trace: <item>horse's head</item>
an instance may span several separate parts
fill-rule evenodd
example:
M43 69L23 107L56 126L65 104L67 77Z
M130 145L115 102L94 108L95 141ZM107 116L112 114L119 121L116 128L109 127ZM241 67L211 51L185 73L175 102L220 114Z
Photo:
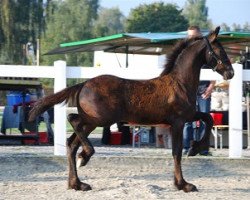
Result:
M230 61L224 49L220 43L217 39L218 34L220 29L220 27L218 27L206 37L204 37L204 39L206 46L206 58L208 66L209 66L215 71L222 75L225 80L233 78L234 74L234 70L233 69Z

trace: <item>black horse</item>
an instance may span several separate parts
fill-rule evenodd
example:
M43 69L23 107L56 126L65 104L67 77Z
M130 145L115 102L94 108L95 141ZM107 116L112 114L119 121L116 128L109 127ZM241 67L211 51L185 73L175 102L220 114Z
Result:
M86 165L90 158L94 153L94 149L88 138L89 134L97 127L110 125L117 122L127 122L139 124L167 124L171 126L172 136L172 152L174 160L174 183L177 188L186 192L195 191L197 190L194 185L185 181L182 174L181 164L183 133L184 122L202 119L206 124L206 133L202 140L192 145L192 154L195 155L202 149L209 149L209 137L213 122L209 114L197 112L195 108L196 102L196 95L199 79L201 66L206 64L223 76L226 79L230 79L234 76L234 71L225 51L217 39L220 27L218 27L206 37L198 37L193 39L180 41L175 47L172 54L168 57L168 61L163 71L159 77L153 79L140 81L125 79L109 75L103 75L89 80L85 82L65 89L55 94L43 98L38 101L30 113L31 122L37 116L56 104L72 99L77 101L78 114L69 114L68 119L74 129L74 133L67 140L69 171L68 187L72 189L85 191L92 189L88 184L80 182L77 174L76 163L76 154L79 147L82 146L82 150L78 157L82 166Z

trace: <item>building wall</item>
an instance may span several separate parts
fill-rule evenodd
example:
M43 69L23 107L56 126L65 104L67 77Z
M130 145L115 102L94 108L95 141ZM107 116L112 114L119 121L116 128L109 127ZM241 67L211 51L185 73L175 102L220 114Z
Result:
M150 70L158 68L162 68L165 62L165 55L158 56L154 55L141 55L135 54L137 55L132 54L128 54L128 67L131 68L140 68L145 71L146 70ZM101 51L96 51L94 54L94 67L111 68L111 66L114 70L117 68L125 68L126 66L126 54L116 53L109 53Z

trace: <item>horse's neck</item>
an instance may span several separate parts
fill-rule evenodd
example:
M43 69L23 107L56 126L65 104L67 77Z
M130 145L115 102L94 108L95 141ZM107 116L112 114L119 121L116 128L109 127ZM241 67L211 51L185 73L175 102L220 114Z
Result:
M172 72L175 76L176 81L177 81L186 87L191 87L191 89L196 90L198 86L199 82L200 72L201 68L205 63L205 53L204 48L203 50L201 44L197 44L199 45L192 46L186 49L180 56ZM197 49L201 49L198 52ZM192 91L195 92L197 91Z

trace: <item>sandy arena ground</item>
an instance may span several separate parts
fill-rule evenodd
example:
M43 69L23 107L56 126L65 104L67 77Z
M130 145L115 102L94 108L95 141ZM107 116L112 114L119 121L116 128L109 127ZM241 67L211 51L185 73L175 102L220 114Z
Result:
M228 159L228 149L219 150L215 151L211 149L213 156L207 157L197 156L193 158L184 158L182 163L184 176L186 180L196 185L200 192L188 193L177 191L173 186L173 161L170 150L151 148L140 148L133 149L129 146L123 147L97 146L95 154L88 165L79 169L78 173L81 180L91 185L93 190L86 192L67 190L67 180L68 170L66 158L53 156L53 146L0 146L0 200L42 199L59 200L83 199L94 200L128 200L180 199L191 200L200 199L223 200L227 199L234 200L246 200L250 199L250 150L243 150L243 159Z

